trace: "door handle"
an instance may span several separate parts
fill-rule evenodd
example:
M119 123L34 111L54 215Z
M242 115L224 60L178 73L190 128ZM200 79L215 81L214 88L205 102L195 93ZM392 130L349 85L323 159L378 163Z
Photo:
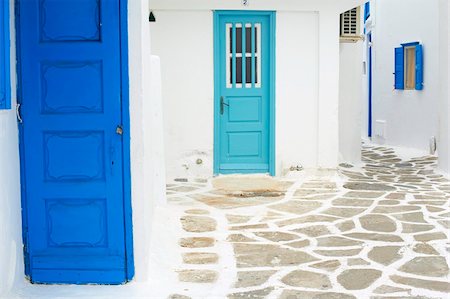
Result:
M230 105L224 102L224 98L225 97L221 96L220 101L220 114L223 115L224 111L224 106L228 106Z

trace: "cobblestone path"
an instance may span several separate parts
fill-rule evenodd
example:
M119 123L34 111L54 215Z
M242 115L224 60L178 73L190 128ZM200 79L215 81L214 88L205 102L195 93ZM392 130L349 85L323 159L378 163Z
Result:
M176 271L181 285L170 298L283 298L287 299L416 298L450 298L449 268L450 182L435 172L436 157L424 157L403 161L390 148L365 146L363 150L363 168L343 164L338 171L322 171L296 179L272 179L265 177L220 177L210 181L176 182L168 185L168 205L184 208L179 221L182 237L178 241L182 261Z

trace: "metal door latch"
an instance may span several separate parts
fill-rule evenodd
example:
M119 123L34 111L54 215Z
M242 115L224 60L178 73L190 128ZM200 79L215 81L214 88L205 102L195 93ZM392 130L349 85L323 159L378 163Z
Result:
M23 123L23 120L21 116L20 110L21 104L19 103L17 103L16 108L16 116L19 123Z
M228 106L230 105L224 102L224 98L223 95L220 99L220 114L223 115L224 113L224 106Z
M116 134L121 135L123 135L123 127L120 125L118 125L116 129Z

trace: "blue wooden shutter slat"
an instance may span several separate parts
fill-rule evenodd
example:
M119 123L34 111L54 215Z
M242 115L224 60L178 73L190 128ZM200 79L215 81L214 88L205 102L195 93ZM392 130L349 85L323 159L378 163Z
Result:
M417 45L416 48L416 90L423 90L423 81L424 83L423 76L424 71L423 66L423 46L421 45Z
M395 89L402 90L404 89L404 48L402 47L398 47L400 48L395 48L395 74L394 72L395 78Z

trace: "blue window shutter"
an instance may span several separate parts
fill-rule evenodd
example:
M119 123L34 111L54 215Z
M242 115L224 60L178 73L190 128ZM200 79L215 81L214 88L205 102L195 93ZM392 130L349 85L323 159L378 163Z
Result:
M364 21L368 21L367 20L370 16L370 2L366 2L368 3L365 3L364 20Z
M423 90L424 76L423 57L423 46L419 44L419 45L416 46L416 85L415 89L418 90Z
M395 89L402 90L404 89L404 48L402 47L398 47L400 48L395 48L395 74L394 72L395 78Z
M0 5L0 70L0 109L10 109L10 68L9 70L10 63L10 59L9 52L10 54L9 25L9 1L2 1Z

